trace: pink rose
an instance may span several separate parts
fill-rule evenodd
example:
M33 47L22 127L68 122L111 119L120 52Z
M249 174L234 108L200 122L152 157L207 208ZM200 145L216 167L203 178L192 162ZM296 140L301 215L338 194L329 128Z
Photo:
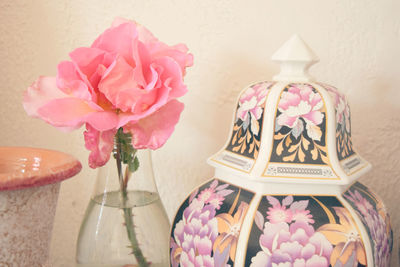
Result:
M40 118L52 125L65 130L71 130L76 129L86 124L87 131L85 137L86 146L91 152L89 159L91 168L104 165L108 160L112 140L110 133L121 127L132 133L133 146L138 149L147 148L156 149L163 145L172 133L175 126L183 109L183 104L175 100L188 92L183 80L185 69L193 64L193 58L184 44L169 46L156 39L145 27L138 25L134 22L122 19L116 19L111 27L99 36L90 47L80 47L70 53L71 61L64 61L59 63L56 77L41 77L25 92L23 104L28 115Z

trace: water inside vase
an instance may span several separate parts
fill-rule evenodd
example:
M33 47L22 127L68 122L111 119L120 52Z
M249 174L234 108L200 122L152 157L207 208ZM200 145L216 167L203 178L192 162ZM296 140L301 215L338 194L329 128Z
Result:
M92 267L93 266L115 267L120 266L137 266L135 258L131 253L130 243L127 236L127 231L124 223L123 208L131 208L137 237L142 251L148 262L151 262L151 267L155 267L168 266L169 236L169 223L160 199L157 193L145 191L136 191L128 191L128 196L129 200L125 207L121 207L120 194L118 191L107 192L92 198L88 206L78 238L78 245L76 258L78 266Z

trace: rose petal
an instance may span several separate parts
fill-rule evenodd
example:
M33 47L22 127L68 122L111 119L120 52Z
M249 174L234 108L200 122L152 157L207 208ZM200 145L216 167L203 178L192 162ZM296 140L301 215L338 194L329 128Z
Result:
M59 127L69 127L78 128L86 122L91 124L96 129L100 131L108 130L117 127L118 117L114 112L102 111L101 108L94 105L90 105L86 102L76 98L63 98L53 100L38 109L38 113L41 118L52 125Z
M96 48L80 47L71 52L69 55L73 62L77 65L80 70L87 78L91 83L92 87L97 87L97 83L92 83L92 79L94 74L98 71L99 67L108 68L111 64L115 58L112 54Z
M171 58L176 62L177 62L180 67L183 74L185 73L185 68L193 65L193 55L188 53L188 48L183 44L178 44L173 46L169 46L166 44L160 41L156 38L154 36L148 29L141 25L137 25L137 30L139 33L139 40L146 45L147 49L154 59L163 57L167 57Z
M90 101L92 98L90 93L94 90L88 88L92 86L91 85L79 70L73 62L69 61L63 61L58 64L57 69L58 69L57 74L56 80L58 88L67 94L78 98Z
M136 25L132 22L130 23L126 23L118 24L117 26L109 28L94 41L91 47L93 48L97 48L104 51L117 54L123 56L128 63L133 67L136 65L132 58L138 37L138 33L136 29Z
M173 46L169 46L162 44L155 45L151 46L150 45L149 50L152 51L154 57L162 57L167 56L174 59L179 65L181 68L183 74L185 74L185 68L193 65L193 55L188 53L187 54L188 49L185 44L180 44Z
M129 131L132 135L132 143L134 148L139 149L149 148L154 150L160 147L165 143L172 133L177 122L184 107L183 104L176 100L172 100L164 106L158 111L134 124L128 124L124 129Z
M183 96L187 92L187 88L183 82L183 77L181 69L177 62L168 57L163 57L154 61L154 63L163 67L163 71L160 78L164 81L167 81L168 78L172 78L168 82L168 84L163 85L170 88L169 93L169 100L179 97Z
M40 76L27 90L24 94L23 101L23 106L25 110L29 116L37 117L41 118L37 111L40 108L49 102L55 99L64 98L69 96L57 88L56 82L56 78L52 77Z
M86 124L86 131L84 132L85 146L91 152L89 156L89 167L94 168L100 167L104 165L108 162L111 153L113 149L114 140L114 136L117 130L113 129L102 132L98 131L89 124Z

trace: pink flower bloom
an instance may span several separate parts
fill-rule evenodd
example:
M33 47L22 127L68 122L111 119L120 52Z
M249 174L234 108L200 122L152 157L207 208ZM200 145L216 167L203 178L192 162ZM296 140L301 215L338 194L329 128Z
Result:
M213 246L218 236L218 220L216 217L216 209L219 209L226 196L234 191L227 188L229 184L218 185L218 180L214 180L207 189L204 189L199 195L197 189L189 198L189 206L184 209L181 220L176 225L170 242L171 254L171 263L173 267L182 266L199 267L208 266L213 267L215 263L219 262L219 255L216 260L212 255Z
M283 222L291 222L292 220L292 213L290 209L286 209L286 207L284 206L277 206L275 207L270 207L268 210L267 214L268 214L267 218L272 224Z
M368 229L372 239L374 242L373 251L374 249L374 258L375 266L380 267L389 266L391 252L392 246L392 234L390 226L390 221L385 211L385 219L382 214L378 213L378 211L367 199L362 196L358 190L354 190L353 192L349 190L344 196L348 199L350 203L356 207L356 212L358 213L361 220L365 225Z
M319 93L314 92L312 87L308 85L293 84L287 89L289 90L283 92L277 108L281 113L277 118L277 128L280 129L283 125L292 129L292 133L296 138L304 131L304 124L302 120L305 122L308 136L314 140L320 140L322 133L316 126L322 123L324 116L324 114L320 111L323 106L323 102Z
M292 215L292 220L295 221L301 221L306 223L313 224L315 222L312 218L314 217L310 214L310 210L296 210Z
M214 267L214 260L211 256L207 255L196 255L194 251L195 250L190 250L189 254L186 252L182 252L181 259L181 266L184 267Z
M272 223L287 222L291 222L292 220L292 213L291 209L287 209L287 205L288 206L293 203L293 196L288 196L283 199L281 204L278 199L272 196L267 196L268 202L273 206L268 208L267 215L267 219L269 219Z
M245 122L250 114L257 120L261 117L262 111L262 104L264 104L266 95L268 91L266 89L268 86L268 84L260 83L249 88L243 93L239 100L239 108L237 112L237 118L239 118Z
M315 231L313 227L303 222L295 222L290 225L284 222L282 222L275 224L268 222L265 225L263 233L260 237L259 242L262 249L252 258L250 267L281 266L296 267L298 266L329 267L329 259L333 248L330 242L326 239L324 235Z
M215 189L210 188L206 188L199 194L198 199L206 204L212 204L215 208L219 209L219 208L222 203L224 199L224 197L220 195L215 192Z
M140 149L145 148L156 149L163 145L171 134L183 108L182 104L175 99L182 96L188 91L183 80L186 67L193 65L193 58L184 44L169 46L159 41L145 28L132 21L116 19L111 27L99 36L90 47L80 47L70 53L71 60L59 63L56 77L41 77L25 92L23 104L28 115L40 118L52 125L67 130L77 129L86 123L89 132L101 136L108 135L107 131L114 131L121 127L126 127L125 131L132 131L133 147ZM106 149L100 147L94 148L95 143L103 146L104 142L93 142L86 145L92 151L91 158L91 167L97 167L106 162L108 157L103 154Z
M207 188L203 190L198 196L198 200L203 201L204 203L208 202L209 199L212 198L215 192L215 189L211 188Z
M209 204L213 205L216 209L219 209L221 204L225 199L225 197L233 192L233 190L227 189L226 189L229 185L230 184L225 184L218 186L218 181L214 180L210 185L209 187L205 189L198 195L197 199L205 203L205 204Z
M171 247L175 250L173 255L171 253L172 261L172 266L178 266L179 264L182 266L209 266L201 264L208 264L214 261L211 257L213 243L218 235L218 223L215 217L215 208L210 205L204 205L204 202L197 199L193 199L189 206L184 210L182 218L176 225L174 232L174 239L171 239ZM178 253L175 251L181 251Z
M354 190L353 192L349 190L348 193L349 194L344 196L349 199L357 208L358 211L364 216L368 216L370 211L374 209L374 208L370 202L360 194L358 190Z
M282 200L282 203L276 198L272 196L267 196L268 202L273 207L269 207L267 213L267 219L272 223L286 222L288 223L297 221L314 224L313 216L310 214L310 210L306 209L308 205L309 201L307 200L293 201L293 196L289 195Z
M216 195L213 195L213 197L209 199L209 203L213 206L214 206L218 211L220 207L225 199L224 197L218 194L214 194Z

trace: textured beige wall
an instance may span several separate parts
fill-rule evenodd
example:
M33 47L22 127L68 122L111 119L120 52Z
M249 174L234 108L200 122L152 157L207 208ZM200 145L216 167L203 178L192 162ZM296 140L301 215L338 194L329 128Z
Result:
M95 172L86 165L88 153L83 147L82 129L71 134L62 133L40 121L28 118L22 109L21 96L24 89L40 74L54 75L57 62L67 58L67 53L76 47L90 44L98 34L110 25L116 15L136 20L145 25L166 43L186 42L195 57L195 65L185 77L190 91L183 99L186 105L181 121L173 136L163 148L155 153L155 168L160 191L168 213L171 218L177 206L194 186L211 177L214 170L205 163L206 158L219 149L224 143L228 135L235 99L241 89L251 82L270 79L279 69L269 59L273 52L294 33L299 33L314 49L322 61L310 70L319 80L335 85L347 94L352 107L353 140L361 155L374 164L374 169L361 180L374 189L385 201L392 216L396 240L400 229L399 191L400 143L400 19L399 15L400 1L395 0L331 1L288 1L260 0L256 1L208 0L141 1L137 0L89 0L83 1L73 0L18 0L0 2L0 145L24 145L44 147L64 151L74 155L84 163L83 171L75 178L63 183L56 216L51 254L54 266L73 266L76 237L82 216L92 189Z

